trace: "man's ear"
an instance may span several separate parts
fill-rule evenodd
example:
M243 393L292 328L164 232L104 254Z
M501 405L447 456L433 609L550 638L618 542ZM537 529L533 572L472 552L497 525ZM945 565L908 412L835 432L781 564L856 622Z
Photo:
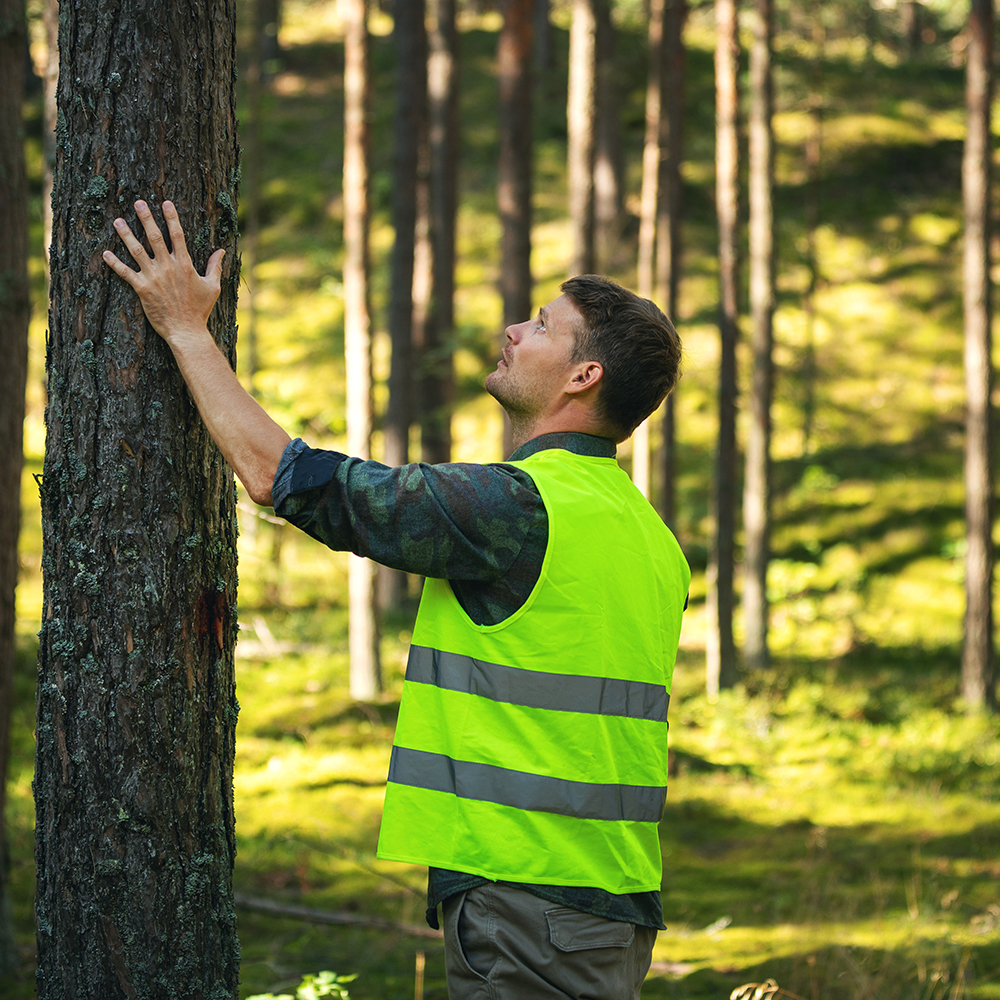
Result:
M565 391L572 393L582 392L596 387L603 375L603 366L597 361L588 361L580 364L571 377Z

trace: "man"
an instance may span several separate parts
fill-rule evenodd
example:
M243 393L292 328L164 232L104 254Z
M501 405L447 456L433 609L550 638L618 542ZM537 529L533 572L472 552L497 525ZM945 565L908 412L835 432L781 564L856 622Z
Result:
M144 202L135 203L153 254L149 256L121 218L114 225L140 270L136 271L108 251L103 259L138 292L149 321L170 346L207 427L251 496L335 549L346 549L427 577L415 627L388 779L378 855L429 866L428 921L437 927L436 906L443 903L449 993L453 998L638 997L661 918L661 859L657 830L666 792L669 689L690 573L675 540L615 462L615 448L659 403L679 377L680 343L672 326L655 305L600 277L577 276L535 318L508 328L501 359L485 385L510 415L516 449L508 462L492 465L411 465L396 469L293 442L242 389L205 325L218 294L223 250L211 255L204 278L192 267L174 205L163 203L172 252Z

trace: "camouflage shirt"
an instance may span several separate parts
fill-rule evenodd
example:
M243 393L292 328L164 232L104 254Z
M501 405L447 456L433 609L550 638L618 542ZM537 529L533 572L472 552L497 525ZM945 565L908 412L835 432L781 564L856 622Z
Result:
M541 497L529 474L511 465L458 463L435 465L414 463L394 468L331 451L311 449L298 438L286 447L275 477L272 492L275 512L334 550L348 550L405 572L449 580L457 599L471 619L481 625L498 624L522 607L539 577L548 539L548 518ZM556 886L518 885L543 899L616 920L662 929L662 906L659 892L613 895L603 890ZM612 440L574 432L544 434L524 444L510 458L519 461L543 449L562 448L583 455L614 458L617 450ZM436 906L444 898L485 883L480 876L431 868L428 887L428 923L437 928Z

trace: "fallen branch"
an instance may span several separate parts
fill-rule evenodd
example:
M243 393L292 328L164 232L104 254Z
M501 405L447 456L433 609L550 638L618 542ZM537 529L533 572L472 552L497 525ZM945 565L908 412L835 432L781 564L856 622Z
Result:
M284 903L268 899L248 896L238 893L234 895L236 905L241 908L313 923L337 925L351 925L377 929L398 931L414 936L433 939L442 939L442 931L423 926L407 924L381 918L348 913L343 913Z

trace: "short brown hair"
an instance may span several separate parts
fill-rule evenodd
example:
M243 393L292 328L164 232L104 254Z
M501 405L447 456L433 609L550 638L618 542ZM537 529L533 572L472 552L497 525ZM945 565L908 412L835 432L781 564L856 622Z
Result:
M576 332L573 362L592 360L602 364L603 372L598 399L599 412L616 434L616 441L625 440L674 388L680 376L681 342L671 322L654 303L604 277L581 274L564 282L560 288L582 314L584 323Z

